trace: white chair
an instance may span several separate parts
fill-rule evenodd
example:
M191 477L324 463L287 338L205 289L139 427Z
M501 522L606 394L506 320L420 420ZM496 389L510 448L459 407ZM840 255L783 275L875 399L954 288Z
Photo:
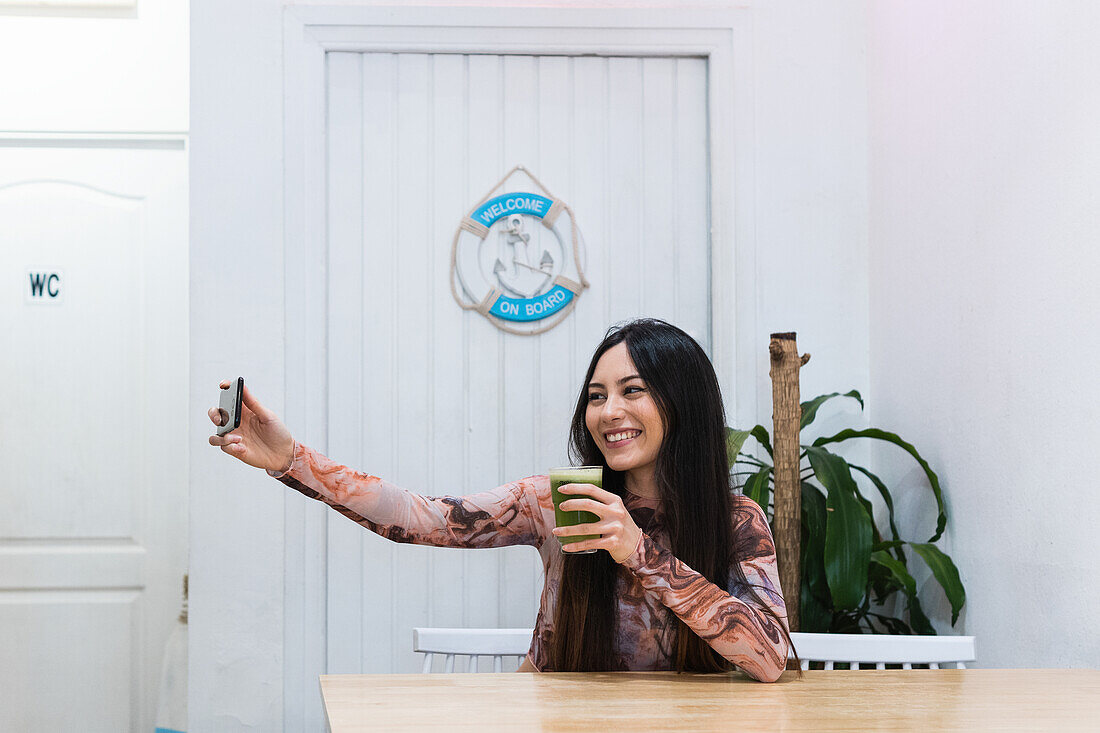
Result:
M876 669L885 669L885 664L902 664L902 669L911 670L914 664L926 664L933 669L939 669L940 665L953 664L963 670L965 663L975 659L975 642L973 636L940 636L812 633L794 632L791 636L803 670L809 670L811 662L823 662L825 670L833 670L836 663L846 663L859 670L859 664L874 664ZM492 656L495 673L501 671L503 656L524 658L530 645L533 629L473 629L413 628L414 651L425 654L422 672L430 673L434 654L445 654L445 673L454 672L455 655L468 655L467 672L477 672L479 656Z
M481 629L471 628L413 628L414 651L425 654L422 673L430 673L434 654L445 654L444 673L454 673L456 655L468 655L467 672L478 672L479 657L485 656L493 658L493 672L501 672L503 657L514 657L521 660L526 656L530 646L533 632L532 628Z
M965 668L964 662L975 660L975 642L973 636L941 636L813 633L793 632L790 637L801 660L801 668L807 671L811 662L824 662L824 670L833 670L836 663L849 663L853 669L859 669L859 663L873 663L876 669L885 669L885 664L901 664L903 669L912 669L912 664L928 664L930 669L939 669L941 664L956 664L959 669Z

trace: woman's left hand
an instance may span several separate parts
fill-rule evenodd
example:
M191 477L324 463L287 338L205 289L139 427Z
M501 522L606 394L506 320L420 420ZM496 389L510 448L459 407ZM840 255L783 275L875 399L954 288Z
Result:
M564 511L589 511L600 517L599 522L556 528L552 532L559 537L578 535L602 535L597 539L584 540L562 545L566 552L572 552L590 549L606 549L617 563L621 563L633 554L641 537L641 531L624 506L621 497L591 484L563 484L558 490L563 494L580 496L562 501L559 507Z

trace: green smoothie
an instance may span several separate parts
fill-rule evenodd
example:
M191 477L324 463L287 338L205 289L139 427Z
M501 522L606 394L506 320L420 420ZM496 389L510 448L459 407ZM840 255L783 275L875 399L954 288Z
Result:
M578 494L567 495L561 494L558 490L560 486L571 483L590 484L602 488L602 466L587 466L583 467L574 467L552 468L549 472L557 528L599 522L599 515L586 511L562 511L559 507L561 502L571 498L587 498ZM589 539L598 539L601 535L576 535L558 538L562 545ZM572 554L595 553L595 549L569 553Z

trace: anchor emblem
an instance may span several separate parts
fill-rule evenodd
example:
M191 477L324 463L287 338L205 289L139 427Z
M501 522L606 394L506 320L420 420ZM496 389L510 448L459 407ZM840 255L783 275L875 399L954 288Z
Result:
M543 249L537 265L532 264L532 248L537 249L537 245L532 245L530 234L524 231L523 216L513 213L508 219L508 227L501 232L500 239L499 255L492 271L502 287L521 298L530 298L539 293L550 280L553 274L554 259L548 250Z

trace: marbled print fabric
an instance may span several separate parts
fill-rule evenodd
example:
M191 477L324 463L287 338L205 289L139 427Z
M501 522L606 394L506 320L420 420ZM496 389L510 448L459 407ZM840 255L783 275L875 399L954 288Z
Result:
M547 659L563 565L559 542L551 532L555 521L548 477L535 475L479 494L457 497L426 497L400 488L374 476L356 472L301 444L296 444L291 468L284 474L272 474L286 485L328 505L350 519L394 542L461 548L488 548L525 544L539 549L546 577L528 660L540 671L550 671ZM788 645L776 622L759 610L732 578L728 588L720 588L675 558L667 548L659 502L627 493L623 502L643 532L637 551L621 564L617 587L619 619L615 648L620 670L667 670L672 668L669 627L675 623L673 613L724 657L757 680L774 681L784 669ZM781 620L786 617L771 533L763 512L751 499L734 495L732 502L734 555L749 583Z

